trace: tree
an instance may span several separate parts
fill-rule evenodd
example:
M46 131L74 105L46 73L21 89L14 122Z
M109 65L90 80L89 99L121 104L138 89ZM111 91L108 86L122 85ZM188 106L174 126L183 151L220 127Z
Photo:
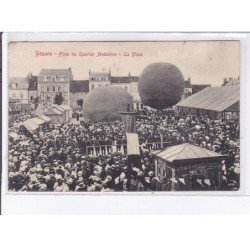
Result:
M77 101L77 105L81 107L82 110L83 104L83 99L78 99Z
M38 95L37 97L34 97L32 101L33 105L34 103L35 109L35 111L41 101L41 99Z
M59 105L61 105L62 104L64 100L61 92L60 92L58 93L57 93L54 99L53 103Z

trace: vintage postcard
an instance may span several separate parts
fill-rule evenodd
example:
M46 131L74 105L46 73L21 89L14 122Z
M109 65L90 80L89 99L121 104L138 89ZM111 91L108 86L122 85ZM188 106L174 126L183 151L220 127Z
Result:
M8 42L8 193L33 192L155 192L190 191L238 191L240 186L240 40L225 40L161 41L57 41L25 41Z

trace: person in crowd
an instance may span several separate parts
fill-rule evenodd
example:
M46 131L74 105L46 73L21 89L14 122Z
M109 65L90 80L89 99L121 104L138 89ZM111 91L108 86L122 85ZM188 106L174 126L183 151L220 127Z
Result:
M205 116L191 115L182 115L178 112L160 111L145 109L137 111L137 119L136 124L140 145L149 150L141 150L141 163L129 164L126 154L126 135L122 121L108 122L98 122L92 123L83 121L79 124L64 123L46 124L33 133L29 133L20 126L22 122L35 116L30 114L9 115L10 131L16 133L19 137L14 139L9 137L9 191L32 191L81 192L85 191L94 192L101 191L105 192L114 191L151 191L170 190L169 179L162 184L155 175L154 157L149 151L160 148L186 142L229 156L223 165L222 190L236 190L239 186L239 119L226 120L220 119L212 120Z

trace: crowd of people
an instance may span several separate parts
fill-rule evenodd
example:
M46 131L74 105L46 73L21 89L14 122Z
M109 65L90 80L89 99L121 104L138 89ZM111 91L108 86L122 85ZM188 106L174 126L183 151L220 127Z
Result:
M126 135L122 121L89 123L84 121L80 124L70 123L49 123L42 126L39 130L32 133L25 132L20 123L33 115L22 114L9 117L9 130L18 136L9 138L9 191L56 191L60 192L73 191L141 191L169 190L169 185L164 185L155 174L154 158L149 151L163 146L179 144L186 142L229 156L222 167L223 173L222 190L230 190L229 183L234 188L238 188L239 184L239 123L238 119L230 120L212 120L207 117L202 117L195 115L182 115L176 111L159 111L144 109L137 112L137 119L136 123L140 145L145 145L146 150L141 150L140 158L135 159L126 155ZM115 144L116 150L112 150Z

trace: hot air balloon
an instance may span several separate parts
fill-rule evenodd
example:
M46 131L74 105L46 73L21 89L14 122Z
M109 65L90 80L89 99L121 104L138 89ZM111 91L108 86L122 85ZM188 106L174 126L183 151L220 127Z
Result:
M183 95L184 91L184 80L183 76L181 72L175 65L168 63L154 63L149 65L144 69L139 78L138 88L140 97L143 104L152 108L162 110L173 106L180 101Z
M100 87L91 91L85 99L83 109L83 113L84 119L94 122L97 121L109 121L122 120L121 116L119 112L127 112L128 107L133 108L133 103L132 98L128 92L124 89L120 87L108 86L103 86L105 87Z

